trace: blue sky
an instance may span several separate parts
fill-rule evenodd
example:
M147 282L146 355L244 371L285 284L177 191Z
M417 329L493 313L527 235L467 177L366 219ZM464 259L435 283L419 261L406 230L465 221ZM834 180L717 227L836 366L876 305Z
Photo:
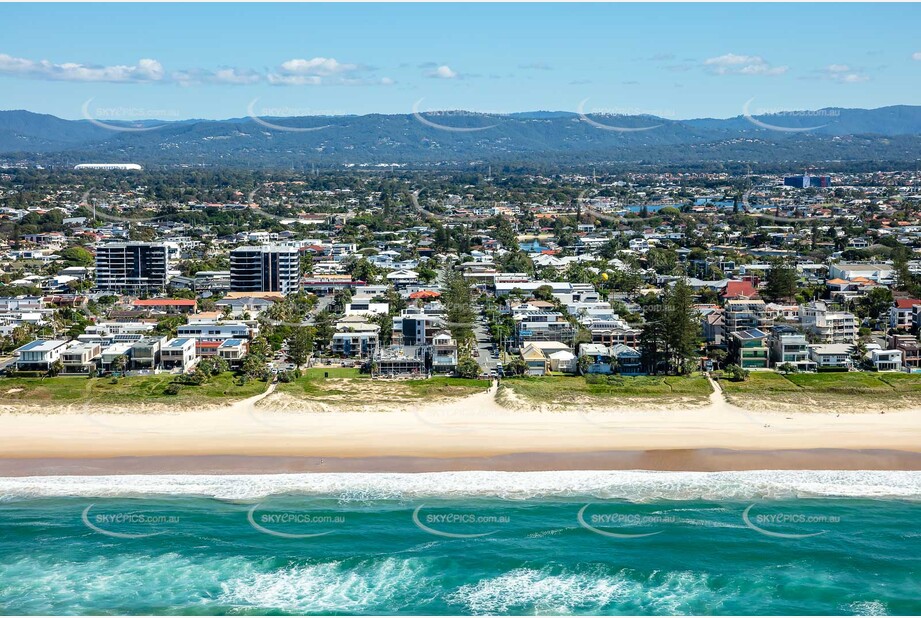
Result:
M668 118L737 116L751 98L750 113L829 107L876 107L895 104L921 104L921 5L867 4L407 4L0 4L0 109L25 109L78 119L87 113L100 119L242 117L250 113L276 116L322 114L401 113L445 109L501 112L543 110L654 114Z

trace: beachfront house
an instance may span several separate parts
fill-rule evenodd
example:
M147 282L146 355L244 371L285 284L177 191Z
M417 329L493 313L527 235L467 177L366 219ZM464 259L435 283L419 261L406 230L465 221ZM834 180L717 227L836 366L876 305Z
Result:
M816 364L810 357L808 340L804 334L790 330L775 330L770 334L771 362L775 368L781 365L792 364L800 371L812 371L816 370Z
M62 355L63 373L68 374L88 374L92 372L96 369L96 362L100 356L102 348L99 342L88 342L74 341L65 349Z
M378 348L372 364L373 376L411 376L422 377L426 375L424 347L418 346L406 346L392 345Z
M160 365L160 352L163 345L166 341L166 337L146 337L134 343L131 347L128 354L130 360L129 367L134 370L152 370L157 369Z
M458 362L458 348L457 343L448 331L441 331L433 337L430 349L431 359L431 371L434 373L452 373L456 370Z
M372 358L379 344L379 326L363 322L351 324L347 329L333 334L330 349L333 355L343 357Z
M69 342L65 340L35 340L17 349L13 354L17 357L15 365L17 371L48 371L61 357Z
M244 358L248 351L249 342L245 339L229 339L222 341L217 349L217 355L224 359L230 367L234 368L239 367L242 363Z
M848 370L852 368L853 364L851 353L853 348L852 344L835 343L833 344L823 344L810 346L810 357L816 364L818 369L831 369Z
M577 358L573 353L568 350L559 350L548 355L551 372L568 373L575 373L577 370Z
M731 333L728 339L729 347L729 357L731 361L744 369L767 369L769 364L769 350L766 344L767 334L759 329L754 328Z
M824 301L813 301L800 307L800 321L803 329L824 343L833 344L852 344L856 337L858 328L856 316L846 311L838 311L830 309Z
M902 354L900 350L894 349L886 350L875 344L872 344L876 347L871 347L866 353L865 358L868 364L876 371L901 371L902 367Z
M548 370L548 364L547 359L543 352L538 348L531 344L527 344L519 352L521 358L527 366L526 375L533 376L545 376Z
M642 365L642 355L636 348L623 344L616 344L610 347L610 354L616 361L617 372L623 375L646 375Z
M197 358L196 349L196 340L190 337L178 337L169 340L161 349L161 360L162 366L166 369L178 369L184 372L191 367Z
M590 358L585 373L592 374L612 374L614 371L614 365L610 351L608 346L602 344L590 343L582 343L579 347L578 352L579 358L586 357Z

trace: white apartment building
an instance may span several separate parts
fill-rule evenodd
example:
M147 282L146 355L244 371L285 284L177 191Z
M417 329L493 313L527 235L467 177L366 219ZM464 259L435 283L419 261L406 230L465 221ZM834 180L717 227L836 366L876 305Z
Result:
M835 311L828 309L827 304L819 300L800 306L799 316L802 328L825 343L836 344L852 344L857 336L858 325L856 316L846 311Z
M300 254L298 248L275 245L265 245L261 246L247 246L233 249L230 254L230 290L250 292L265 291L280 292L284 294L299 292L300 276Z

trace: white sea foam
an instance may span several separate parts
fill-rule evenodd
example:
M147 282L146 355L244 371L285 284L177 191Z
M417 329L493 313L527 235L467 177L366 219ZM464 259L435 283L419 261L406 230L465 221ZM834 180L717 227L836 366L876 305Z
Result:
M247 606L298 613L323 613L360 612L384 607L396 609L407 603L415 602L424 581L424 567L419 561L388 558L380 562L371 561L347 568L336 562L292 566L266 572L256 572L232 579L221 585L223 591L217 603L232 606Z
M699 472L609 471L501 472L475 471L430 473L339 473L252 475L143 475L18 477L0 478L0 501L44 497L202 496L226 500L252 501L279 494L330 496L346 501L435 498L493 497L512 500L539 498L576 498L617 499L645 502L660 500L734 500L821 497L859 497L921 500L921 472L909 471L769 471Z
M463 606L472 614L501 614L533 608L535 612L561 615L590 612L601 614L613 607L632 613L673 614L683 613L702 602L708 606L720 597L709 587L707 575L688 571L654 572L647 576L624 569L615 573L600 569L595 571L552 573L547 569L534 569L522 568L463 586L448 596L448 601Z

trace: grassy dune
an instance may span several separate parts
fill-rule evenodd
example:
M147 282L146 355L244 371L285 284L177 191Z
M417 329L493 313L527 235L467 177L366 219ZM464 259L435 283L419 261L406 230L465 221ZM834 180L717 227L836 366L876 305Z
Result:
M555 407L603 406L612 407L620 403L681 403L695 405L705 404L712 390L706 378L699 375L686 376L648 376L595 378L590 381L583 376L553 376L510 378L502 381L503 388L510 390L517 399L525 403Z
M186 405L203 405L216 399L229 401L247 398L263 392L267 386L265 382L252 380L241 386L232 373L224 373L199 386L183 385L177 395L167 395L165 389L174 381L176 376L168 374L149 376L122 377L115 380L111 378L91 378L72 376L59 376L55 378L0 378L0 403L14 403L35 406L47 405L94 404L124 404L128 406L147 403L156 403Z
M305 371L303 376L288 383L279 383L276 392L297 398L333 407L350 408L381 406L457 398L485 391L491 384L487 381L447 377L413 380L373 380L365 374L360 374L358 369L348 368L312 368Z
M796 409L843 412L847 411L880 410L921 406L921 374L856 372L838 373L807 373L783 375L777 372L752 372L746 381L734 382L723 379L721 385L728 400L735 405L751 408L765 408L773 404Z

